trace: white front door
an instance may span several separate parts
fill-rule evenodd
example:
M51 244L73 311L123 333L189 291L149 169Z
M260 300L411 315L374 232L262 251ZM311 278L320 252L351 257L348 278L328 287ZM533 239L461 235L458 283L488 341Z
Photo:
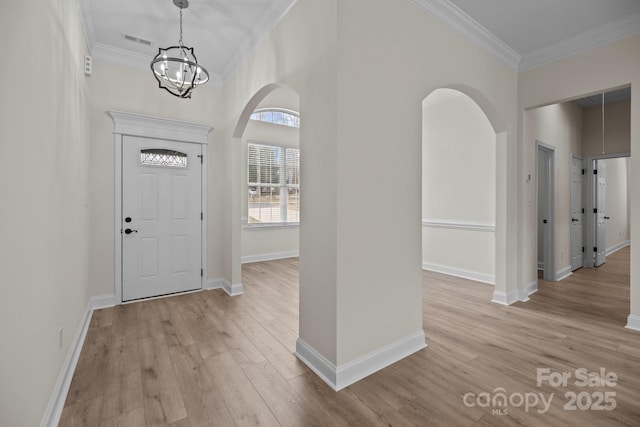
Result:
M606 227L605 223L606 215L605 209L606 185L606 164L604 160L596 160L597 170L596 201L596 210L597 208L596 220L595 263L596 268L606 262L606 252L605 233Z
M126 301L198 289L202 288L202 242L201 145L129 136L123 136L122 156L122 300Z
M583 266L583 254L584 250L583 237L583 222L584 218L583 199L583 163L582 159L574 157L572 160L572 199L571 212L572 216L571 231L571 270L575 271Z

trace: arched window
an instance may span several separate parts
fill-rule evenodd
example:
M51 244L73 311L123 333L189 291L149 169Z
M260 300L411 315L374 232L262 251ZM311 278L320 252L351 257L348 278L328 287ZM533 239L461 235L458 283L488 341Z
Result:
M300 126L300 120L299 115L297 112L290 110L275 108L264 108L262 109L257 109L251 116L251 120L266 122L290 127L299 128Z

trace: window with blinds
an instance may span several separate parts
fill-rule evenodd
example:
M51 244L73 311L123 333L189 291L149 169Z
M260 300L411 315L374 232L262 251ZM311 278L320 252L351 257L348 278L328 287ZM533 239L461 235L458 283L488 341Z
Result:
M248 148L247 170L248 174L248 225L265 224L293 224L300 222L300 154L298 149L259 144L249 143Z

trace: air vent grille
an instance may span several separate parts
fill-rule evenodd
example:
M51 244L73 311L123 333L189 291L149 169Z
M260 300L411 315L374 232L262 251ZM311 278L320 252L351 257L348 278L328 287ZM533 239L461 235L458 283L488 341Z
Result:
M148 40L137 37L127 34L123 34L124 39L133 42L145 45L146 46L151 46L152 42Z

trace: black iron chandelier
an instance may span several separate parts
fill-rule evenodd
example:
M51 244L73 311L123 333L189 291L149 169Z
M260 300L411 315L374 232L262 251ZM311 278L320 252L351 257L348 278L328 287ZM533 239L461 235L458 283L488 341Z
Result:
M173 2L180 10L180 37L178 45L165 48L159 48L159 52L152 61L150 65L154 75L159 84L159 87L164 89L175 96L182 98L190 98L193 90L198 86L205 83L209 80L209 75L206 69L198 64L193 47L187 47L183 45L183 9L187 9L189 4L188 0L173 0Z

